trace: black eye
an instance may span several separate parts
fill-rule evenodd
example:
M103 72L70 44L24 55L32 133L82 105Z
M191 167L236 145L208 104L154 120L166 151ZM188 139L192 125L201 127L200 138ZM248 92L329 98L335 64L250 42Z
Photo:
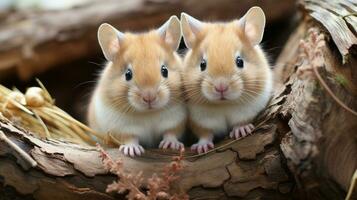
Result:
M207 63L205 59L202 59L200 65L201 71L204 71L206 68L207 67Z
M243 68L244 67L244 63L243 59L239 56L238 56L235 61L236 62L236 66L239 68Z
M125 72L125 77L127 81L131 80L133 75L131 69L127 69L126 74Z
M162 65L161 68L161 73L164 78L167 78L168 76L168 70L166 66L167 65Z

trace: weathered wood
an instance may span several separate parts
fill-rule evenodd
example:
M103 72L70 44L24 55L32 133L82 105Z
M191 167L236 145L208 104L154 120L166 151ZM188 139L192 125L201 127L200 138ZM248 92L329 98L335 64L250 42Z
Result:
M24 131L15 127L3 119L0 123L0 130L4 131L9 138L28 152L38 164L36 169L32 169L10 148L0 141L0 174L4 179L5 185L10 185L22 194L31 194L37 199L75 199L84 197L88 199L114 199L110 195L105 193L105 186L115 179L104 169L99 156L99 152L94 148L88 148L56 141L43 141L35 138ZM285 196L277 190L279 183L286 183L289 179L285 170L281 165L281 156L273 146L269 147L276 139L276 128L268 126L257 130L255 135L250 136L247 141L242 140L229 145L233 149L228 148L197 158L190 158L189 154L184 163L185 167L176 186L186 191L192 190L193 196L205 190L204 188L218 188L224 184L222 195L226 198L237 196L242 197L253 195L257 195L255 190L261 188L258 193L262 196L272 192L278 196ZM142 157L133 159L126 157L119 153L117 149L112 149L108 152L115 158L123 158L125 169L131 173L144 172L144 177L150 177L154 172L159 174L163 166L169 162L170 154L154 151L147 154ZM241 159L236 152L247 151L246 147L251 150L250 154L257 155L257 159L251 156ZM15 156L22 167L17 166L16 161L7 155ZM262 138L270 138L262 142L258 140ZM204 195L199 197L204 198Z
M346 105L355 110L357 109L357 103L355 100L355 88L356 80L351 78L355 72L357 59L353 58L349 59L344 65L335 52L332 52L327 40L323 40L328 45L322 45L321 51L321 55L314 58L301 57L301 50L290 47L300 46L300 39L310 40L312 32L320 32L316 28L307 35L308 29L307 23L314 24L311 22L302 24L292 36L285 49L279 59L279 62L287 64L281 66L276 69L281 76L285 86L290 89L286 92L296 95L288 95L282 107L289 109L280 111L285 115L289 115L288 125L290 129L288 133L284 136L281 142L281 149L288 161L288 165L290 170L294 175L301 191L301 198L318 199L342 199L349 187L352 175L357 168L357 144L355 139L355 131L357 127L357 117L349 112L346 111L332 99L311 73L311 67L317 61L314 59L321 59L321 65L317 65L319 72L332 90ZM318 43L312 43L312 48L307 50L312 53L321 45ZM284 106L284 104L290 104L291 106ZM324 35L326 39L330 36ZM345 81L338 80L342 78Z
M301 0L300 3L310 14L313 18L320 22L328 31L341 54L343 58L343 63L346 63L349 57L349 53L352 47L356 48L357 40L357 2L352 0Z
M265 10L275 10L275 12L267 12L267 19L269 23L290 15L294 8L294 0L269 0L260 2L225 0L218 3L213 0L208 0L203 3L199 0L176 1L166 0L155 1L145 0L123 0L119 2L115 0L106 1L96 0L93 3L76 8L55 12L35 12L28 14L18 13L10 14L8 18L18 20L10 20L2 25L0 32L0 78L16 72L23 79L27 79L54 66L95 54L99 52L99 47L96 38L97 27L103 22L108 22L122 30L140 31L158 26L174 14L179 15L182 10L203 19L210 20L225 20L239 17L243 14L252 6L256 5L260 6Z

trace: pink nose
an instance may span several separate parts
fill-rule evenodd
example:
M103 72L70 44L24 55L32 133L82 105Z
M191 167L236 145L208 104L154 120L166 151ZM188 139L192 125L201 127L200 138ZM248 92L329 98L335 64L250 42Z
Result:
M217 86L215 86L215 90L220 93L223 93L227 91L228 90L228 86L224 84L221 83Z
M153 102L154 100L155 102L156 96L151 94L146 94L148 95L143 96L143 101L149 104Z

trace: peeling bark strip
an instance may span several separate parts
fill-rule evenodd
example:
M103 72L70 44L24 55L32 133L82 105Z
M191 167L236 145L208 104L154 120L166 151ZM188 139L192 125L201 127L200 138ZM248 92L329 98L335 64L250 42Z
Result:
M97 29L100 24L104 22L110 23L121 30L139 31L155 27L167 20L173 14L179 15L182 10L200 18L209 18L210 20L221 19L231 19L239 17L247 11L252 6L260 6L265 10L279 10L279 12L266 12L268 22L272 22L290 15L294 9L295 0L269 0L252 2L248 0L234 1L236 0L225 0L219 3L214 0L205 0L204 4L199 0L123 0L119 2L116 0L93 0L91 4L85 5L71 9L54 12L33 12L29 14L23 13L13 13L9 15L9 22L3 24L4 28L0 30L0 78L6 77L10 73L17 71L21 79L27 79L54 66L99 53L99 48L96 37Z
M282 106L281 113L291 115L288 124L290 130L283 138L280 145L281 149L288 161L288 167L295 177L300 189L304 190L304 196L300 198L322 199L326 198L337 199L342 199L345 195L350 183L352 175L357 167L357 144L355 140L350 139L355 137L355 131L357 127L357 119L352 113L348 112L333 100L315 78L312 72L312 67L317 67L319 72L332 90L346 105L355 110L357 105L353 91L349 90L356 84L356 79L349 79L355 71L355 67L357 62L357 58L351 58L346 64L342 65L337 56L329 49L329 45L322 46L313 38L315 34L321 34L317 28L309 29L303 23L291 37L291 40L285 48L290 48L290 46L301 46L301 38L312 48L304 49L296 49L295 53L285 51L281 56L280 62L287 62L291 60L295 60L295 64L288 64L277 69L282 71L283 77L289 77L284 86L290 85L290 90L288 95ZM346 83L339 82L337 78L341 76L346 78ZM308 56L301 56L301 50L307 51ZM315 51L321 47L321 52ZM300 34L303 29L305 34ZM290 70L282 69L284 68L290 68ZM334 185L338 182L338 186Z
M346 63L349 58L348 54L349 54L353 45L357 45L357 2L352 0L302 0L300 2L303 7L309 11L311 16L321 23L328 31L339 50L343 58L343 63Z

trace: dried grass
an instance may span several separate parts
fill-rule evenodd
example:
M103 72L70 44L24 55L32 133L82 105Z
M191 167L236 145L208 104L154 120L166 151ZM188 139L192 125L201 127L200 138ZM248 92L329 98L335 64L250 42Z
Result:
M82 123L75 119L55 105L55 101L48 92L42 83L38 79L37 81L40 87L34 87L28 88L25 94L21 93L17 88L11 90L0 84L0 117L4 117L6 118L15 124L20 126L42 139L53 139L71 142L84 145L95 145L96 143L105 141L105 137L103 134L99 134Z

